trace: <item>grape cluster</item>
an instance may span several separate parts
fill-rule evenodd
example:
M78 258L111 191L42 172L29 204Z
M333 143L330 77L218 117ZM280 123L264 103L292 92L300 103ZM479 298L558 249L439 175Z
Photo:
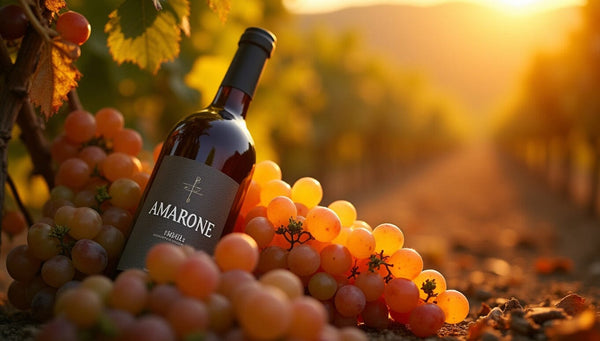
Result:
M27 229L27 243L13 248L7 256L6 265L8 273L14 280L9 287L7 295L12 305L23 310L30 309L37 318L44 320L52 316L52 306L56 293L76 280L80 280L90 275L103 274L108 275L113 272L133 222L133 215L150 174L152 161L143 163L137 156L142 150L142 137L136 131L124 127L124 118L120 112L112 108L103 108L94 115L84 110L76 110L69 113L65 120L63 133L52 142L51 153L56 165L55 186L51 189L49 198L42 208L43 217Z
M390 223L383 223L373 228L366 222L358 219L354 205L346 200L337 200L326 206L321 205L323 190L318 180L310 177L301 178L291 185L282 180L280 167L274 162L264 161L257 164L236 228L252 237L261 250L255 273L260 276L276 269L285 269L301 278L305 292L322 302L327 309L330 321L337 326L356 325L362 323L369 327L381 329L387 328L391 320L404 324L417 336L424 337L436 334L444 323L460 323L469 313L469 303L465 296L457 290L447 289L444 275L433 269L423 269L423 259L416 250L404 247L404 234L400 228Z
M86 42L90 36L91 32L91 26L86 17L78 12L68 10L58 14L55 24L55 29L59 39L69 42L78 46ZM8 4L0 8L0 37L5 40L12 41L22 38L24 36L29 25L29 20L20 4Z
M114 281L100 275L88 276L75 286L65 290L58 296L54 309L56 317L44 325L36 336L36 341L57 340L77 340L77 336L87 332L90 339L113 340L159 340L163 341L200 339L205 340L339 340L358 341L367 340L366 334L355 326L334 327L328 320L328 314L324 305L317 299L304 294L302 279L286 269L274 269L257 277L252 273L259 260L259 248L255 241L246 234L236 232L227 235L219 241L213 256L186 246L182 247L168 243L158 244L151 248L146 257L147 272L135 269L126 270L118 275Z

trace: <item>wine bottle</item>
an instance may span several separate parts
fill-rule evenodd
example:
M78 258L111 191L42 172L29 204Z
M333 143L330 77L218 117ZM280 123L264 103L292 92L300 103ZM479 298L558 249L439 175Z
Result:
M117 266L117 272L132 268L145 269L145 257L151 246L165 241L180 245L187 245L211 253L220 237L232 231L252 175L256 159L253 139L246 126L245 117L266 61L270 57L276 42L275 35L261 28L249 27L242 35L232 61L211 104L207 107L186 117L175 126L167 136L139 205L134 224Z

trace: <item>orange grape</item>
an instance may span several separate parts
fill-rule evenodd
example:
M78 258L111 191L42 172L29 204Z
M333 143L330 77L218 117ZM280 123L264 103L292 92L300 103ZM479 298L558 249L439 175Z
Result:
M17 210L7 210L3 213L2 218L1 227L4 232L11 236L14 236L19 234L27 229L27 223L23 214L23 213Z
M390 269L394 277L399 277L406 278L411 280L415 278L420 274L423 269L423 260L420 254L416 250L409 248L401 248L395 252L388 258L388 262L394 265Z
M174 282L179 268L186 259L186 255L180 246L171 243L165 242L154 245L148 252L145 261L148 273L151 279L158 283L165 283Z
M393 224L389 223L384 223L375 227L372 233L376 243L376 252L381 252L382 250L384 255L390 255L402 247L404 243L404 235L400 228Z
M64 122L64 128L65 136L71 141L75 143L82 143L87 141L94 137L96 130L96 122L94 116L90 113L84 110L75 110L68 114Z
M359 288L354 285L349 284L343 286L338 289L335 295L334 300L335 308L342 316L347 317L354 317L361 313L364 308L366 304L366 299L364 294Z
M311 177L304 177L297 180L294 183L291 188L291 197L294 202L300 203L304 205L309 209L310 209L317 205L321 202L323 195L323 190L321 185L319 181Z
M55 314L59 315L64 314L68 319L76 325L83 328L89 328L97 322L101 316L103 308L102 302L99 296L93 290L83 287L78 287L66 291L57 298L55 305Z
M318 252L310 246L306 245L299 245L290 250L287 256L287 263L289 270L299 276L305 276L310 275L316 272L320 265L320 256Z
M106 152L101 148L97 146L90 145L85 147L79 151L77 157L81 159L88 164L88 166L92 171L96 168L100 169L101 164L107 156Z
M201 251L197 251L186 259L180 266L176 274L175 283L177 287L184 295L194 297L200 299L204 299L217 290L219 282L220 272L218 267L209 255Z
M419 290L414 282L403 278L394 278L388 282L384 290L384 298L391 310L401 313L406 313L414 309L419 304Z
M120 178L124 178L129 177L136 171L136 165L134 161L129 154L122 153L118 152L114 152L107 156L102 164L102 173L108 180L112 182Z
M437 333L442 327L444 323L444 312L436 305L431 303L428 303L417 306L410 314L408 327L417 337L427 337L436 335Z
M433 294L440 294L445 291L447 287L445 278L439 271L432 269L428 269L422 271L417 277L413 279L414 283L416 284L419 289L421 299L425 300L428 298L428 294L423 291L421 287L426 280L430 280L431 281L435 280L436 287L433 292Z
M357 276L354 284L363 291L367 302L376 300L381 297L384 291L385 287L385 282L383 278L379 273L368 271L363 271Z
M116 109L107 107L103 108L96 112L95 116L96 122L96 134L108 138L113 138L117 132L124 128L124 118L122 114Z
M189 297L180 297L176 302L172 304L166 314L166 318L170 325L177 335L179 339L184 339L203 332L208 328L209 320L209 314L207 306L203 301Z
M351 226L355 221L357 217L357 213L356 209L352 203L346 200L338 200L329 204L328 207L335 212L338 216L342 225L342 226L346 227Z
M255 181L262 186L269 181L274 180L282 180L282 173L280 168L278 164L273 161L269 160L265 160L256 163L252 178Z
M304 293L304 287L302 282L299 277L290 271L286 269L274 269L264 274L260 277L259 282L264 285L270 285L280 289L284 292L289 299L294 299L303 295Z
M68 159L76 157L79 151L79 146L76 142L71 142L65 135L61 135L54 139L50 148L50 152L53 160L59 164Z
M454 324L462 322L467 316L469 312L469 303L465 295L460 292L456 290L451 289L443 292L439 294L436 298L437 305L441 308L444 313L445 317L445 322L450 324Z
M261 185L260 200L261 205L267 206L272 199L278 196L282 196L291 197L291 188L289 184L282 180L275 179L267 182Z
M143 145L143 141L141 135L137 131L128 128L124 128L117 132L113 137L113 148L114 152L120 152L133 156L137 156L142 149Z
M261 286L248 292L237 310L239 322L244 331L244 334L253 339L266 340L275 340L283 337L288 330L292 320L292 307L287 297L281 290L271 286ZM260 307L260 309L255 308Z
M352 256L348 249L344 245L336 244L329 244L320 251L320 256L321 266L323 270L333 275L341 275L345 273L351 269L353 260Z
M234 232L226 235L220 239L215 248L214 253L214 259L221 271L226 271L234 269L241 269L250 272L254 271L259 259L259 253L258 246L254 239L245 233Z
M300 296L292 300L291 304L292 312L292 317L289 331L287 335L293 339L304 340L316 340L318 336L326 325L328 321L328 314L323 304L314 298L309 296Z
M321 206L317 206L310 209L306 217L305 225L306 229L317 241L328 242L334 239L339 234L341 227L341 223L336 213L332 210L326 207Z
M245 227L244 232L253 238L256 242L259 248L262 249L268 246L271 242L275 234L275 229L273 225L266 217L259 216L253 218L247 223Z
M270 201L267 206L267 217L270 222L277 228L281 226L288 226L290 218L296 218L297 213L297 209L295 204L289 197L285 196L277 196Z
M367 229L360 227L362 228L356 228L350 231L347 238L346 245L351 253L355 258L361 259L368 258L374 252L375 246L375 240L371 232Z
M256 271L260 274L265 273L271 270L281 268L287 268L287 259L288 251L279 246L274 245L270 245L263 249L259 256L259 260Z
M362 220L355 220L352 225L351 228L357 228L361 227L366 229L370 231L371 233L373 230L373 228L366 222Z
M77 158L70 158L61 163L57 172L55 176L55 181L56 185L63 185L76 190L80 189L85 186L88 181L90 180L91 170L86 162L81 159Z

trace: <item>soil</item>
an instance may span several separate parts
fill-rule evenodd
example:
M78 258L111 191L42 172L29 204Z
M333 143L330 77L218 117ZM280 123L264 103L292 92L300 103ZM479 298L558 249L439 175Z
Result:
M405 233L405 246L414 248L421 253L425 261L425 267L439 270L447 278L447 287L461 291L468 297L471 308L468 318L458 325L445 325L434 340L600 340L600 316L596 308L600 302L600 219L588 214L570 199L552 190L543 176L530 172L489 145L482 143L465 148L428 162L402 170L393 181L344 198L354 202L360 218L373 226L385 222L397 224ZM17 314L5 305L0 305L0 340L23 340L31 337L35 325L26 314ZM371 340L418 340L404 326L392 324L383 331L367 330ZM7 282L7 274L1 272L0 283ZM0 288L5 292L7 284L1 284Z

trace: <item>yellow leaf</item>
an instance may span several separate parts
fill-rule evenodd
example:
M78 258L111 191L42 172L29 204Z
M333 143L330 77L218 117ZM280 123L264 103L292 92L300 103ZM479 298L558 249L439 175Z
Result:
M230 0L207 0L208 2L209 8L217 14L220 20L224 23L227 19L231 6Z
M53 12L57 12L61 9L67 6L64 0L46 0L44 1L44 5L49 11Z
M30 96L32 103L40 107L41 111L47 119L53 115L61 106L70 91L77 86L77 82L81 78L81 74L74 64L79 55L79 46L62 40L54 40L43 44L40 53L40 58L36 68L32 77Z
M153 73L157 72L163 62L170 61L179 55L179 44L182 29L188 34L189 0L170 0L162 4L162 9L158 11L152 1L142 0L125 0L119 7L109 15L109 20L105 27L105 31L108 35L108 46L113 59L120 64L124 62L131 62L137 64L140 68L149 70Z

